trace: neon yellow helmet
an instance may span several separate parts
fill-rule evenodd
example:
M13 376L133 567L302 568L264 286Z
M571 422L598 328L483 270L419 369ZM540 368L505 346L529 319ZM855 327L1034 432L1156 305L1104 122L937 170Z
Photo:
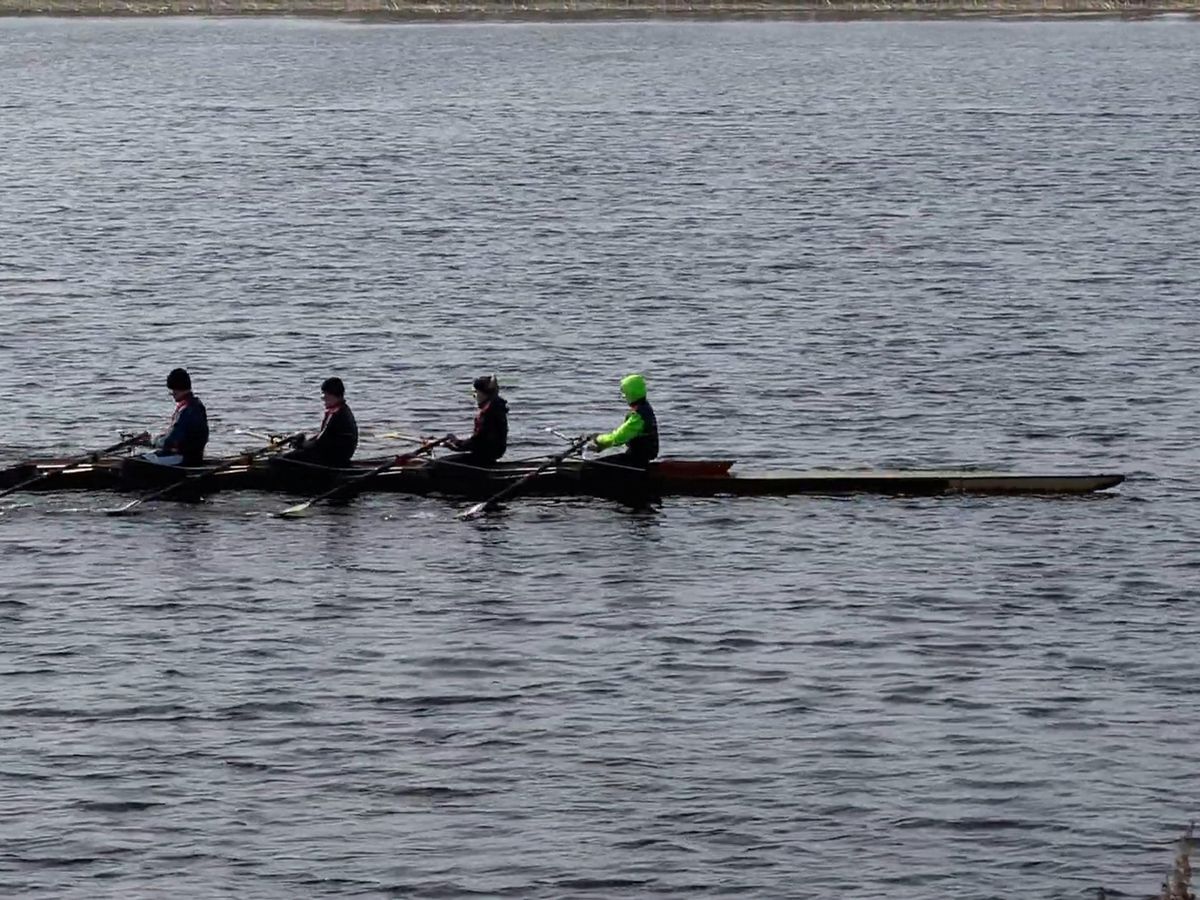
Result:
M623 378L620 384L620 390L627 402L631 404L646 398L647 394L647 389L645 380L643 376L639 374L631 374Z

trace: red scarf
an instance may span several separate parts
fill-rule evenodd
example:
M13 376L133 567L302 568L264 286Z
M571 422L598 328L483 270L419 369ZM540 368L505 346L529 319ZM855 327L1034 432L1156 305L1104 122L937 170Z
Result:
M478 436L481 432L483 421L483 416L489 408L493 400L490 400L481 407L480 407L474 421L474 435Z
M317 437L319 438L325 431L330 421L335 414L340 411L343 405L341 402L337 404L326 408L324 415Z
M178 401L171 418L171 425L173 426L176 422L180 414L189 404L192 398L192 394L188 393L182 400Z

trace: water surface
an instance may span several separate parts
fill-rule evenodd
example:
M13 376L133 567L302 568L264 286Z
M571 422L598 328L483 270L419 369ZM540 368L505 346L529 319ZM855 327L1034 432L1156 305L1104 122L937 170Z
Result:
M214 452L246 445L234 429L315 427L322 378L340 373L362 425L464 430L472 377L495 369L513 405L514 455L550 449L542 425L598 430L620 419L619 376L645 370L672 454L738 456L740 468L894 465L1126 471L1122 491L1102 498L675 500L640 514L596 501L520 503L477 526L456 522L448 501L376 496L290 524L267 518L282 500L245 494L108 520L103 496L9 497L0 506L0 892L18 897L745 897L1080 898L1102 887L1146 897L1167 873L1171 841L1195 812L1197 457L1200 92L1194 23L676 24L368 27L303 21L0 21L0 411L0 459L110 443L116 429L160 426L172 407L161 382L175 364L189 367L214 423Z

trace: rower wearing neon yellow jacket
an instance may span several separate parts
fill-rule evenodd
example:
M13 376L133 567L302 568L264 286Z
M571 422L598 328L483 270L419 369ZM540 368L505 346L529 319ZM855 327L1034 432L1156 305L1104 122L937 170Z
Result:
M630 374L620 382L620 390L629 407L629 411L621 425L609 433L595 435L591 449L598 450L620 447L626 448L623 453L605 457L603 462L641 468L645 468L659 455L659 441L657 420L653 409L647 398L647 389L644 377L639 374Z

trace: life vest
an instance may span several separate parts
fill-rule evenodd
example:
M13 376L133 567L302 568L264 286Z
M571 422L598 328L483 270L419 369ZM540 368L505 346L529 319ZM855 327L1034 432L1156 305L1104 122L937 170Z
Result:
M641 399L631 404L631 410L642 418L644 426L643 432L628 442L626 452L632 457L640 461L649 462L657 457L659 453L659 440L657 420L653 408L647 399Z

